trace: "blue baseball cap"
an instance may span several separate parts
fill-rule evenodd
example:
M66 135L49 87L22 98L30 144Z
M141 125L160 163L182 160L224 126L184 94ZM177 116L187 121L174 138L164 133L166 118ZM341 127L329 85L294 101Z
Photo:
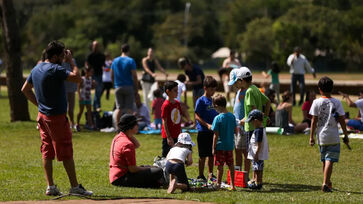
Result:
M237 69L233 69L230 73L230 82L229 80L228 85L232 86L238 79L242 79L252 76L252 74L249 68L245 67L241 67Z
M248 117L246 121L244 122L248 122L247 123L252 121L253 120L257 119L258 120L263 121L263 113L259 110L255 109L251 111L248 115Z

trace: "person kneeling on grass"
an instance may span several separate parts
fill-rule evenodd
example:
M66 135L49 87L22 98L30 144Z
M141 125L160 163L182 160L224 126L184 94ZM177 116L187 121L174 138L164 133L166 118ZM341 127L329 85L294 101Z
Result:
M192 147L196 145L193 143L191 138L188 133L180 133L178 137L178 142L170 150L167 156L166 171L170 178L169 189L168 187L167 193L173 193L176 189L187 190L189 189L189 185L186 173L184 164L189 166L193 163L192 156Z
M138 119L134 115L128 114L124 114L121 118L118 126L120 130L120 133L114 137L111 145L110 156L110 163L109 178L112 185L118 186L133 187L158 188L164 183L163 170L158 167L136 166L135 149L141 146L140 144L134 135L138 133Z
M269 155L267 138L265 130L263 124L263 113L257 109L253 109L248 115L246 122L250 122L255 128L251 137L250 142L248 153L248 159L252 160L253 178L248 184L248 187L252 189L258 189L258 190L262 188L262 181L264 164L264 160L268 160Z

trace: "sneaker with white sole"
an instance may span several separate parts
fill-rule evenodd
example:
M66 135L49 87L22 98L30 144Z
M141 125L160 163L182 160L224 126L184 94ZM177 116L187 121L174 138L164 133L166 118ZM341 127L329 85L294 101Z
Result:
M91 191L87 191L80 183L79 185L75 187L71 187L70 191L68 192L71 194L76 194L88 196L90 196L94 193Z
M57 187L58 186L54 185L52 186L48 186L46 190L46 195L49 196L56 196L61 195L61 193Z

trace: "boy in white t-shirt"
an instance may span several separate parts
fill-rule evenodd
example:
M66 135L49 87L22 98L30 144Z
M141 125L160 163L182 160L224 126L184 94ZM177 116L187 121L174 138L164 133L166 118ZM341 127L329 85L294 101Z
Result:
M321 160L323 163L324 181L323 179L322 190L324 192L332 192L332 185L331 178L333 167L333 163L339 161L340 149L340 144L338 126L338 122L340 124L345 136L343 139L344 143L349 144L349 141L347 133L346 126L344 119L345 111L344 113L343 107L340 101L336 99L331 97L331 93L333 88L333 81L328 77L323 77L318 81L318 86L320 93L322 97L314 100L309 113L312 117L310 137L310 144L312 147L315 143L314 135L316 130L317 139L319 147L321 154Z
M248 184L249 188L258 190L262 188L262 180L263 176L264 160L268 160L269 156L269 152L267 138L265 129L263 125L263 114L259 109L254 109L249 113L246 121L252 124L255 128L251 137L248 150L248 160L252 160L253 178Z
M359 98L358 100L354 102L350 99L348 94L345 94L341 92L338 93L344 97L342 98L347 100L346 101L349 107L354 107L359 109L359 112L357 117L353 119L346 119L345 121L348 127L349 127L356 130L363 131L363 116L362 118L363 112L363 89L361 89L359 94Z
M174 81L178 83L178 94L176 100L178 100L180 103L182 112L182 116L184 117L186 121L184 125L184 127L188 127L193 125L193 121L191 119L188 111L189 107L187 105L187 89L185 84L186 78L187 77L183 74L179 74L177 77L177 80ZM181 100L183 94L184 96L184 101Z

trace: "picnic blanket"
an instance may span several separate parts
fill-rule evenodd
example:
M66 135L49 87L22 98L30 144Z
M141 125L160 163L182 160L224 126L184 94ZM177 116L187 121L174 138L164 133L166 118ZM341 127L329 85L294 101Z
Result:
M148 130L144 130L138 132L141 134L143 134L152 135L156 134L160 135L161 133L161 129L152 129ZM197 129L190 129L184 128L186 129L182 129L182 132L195 133L199 132L198 131Z

